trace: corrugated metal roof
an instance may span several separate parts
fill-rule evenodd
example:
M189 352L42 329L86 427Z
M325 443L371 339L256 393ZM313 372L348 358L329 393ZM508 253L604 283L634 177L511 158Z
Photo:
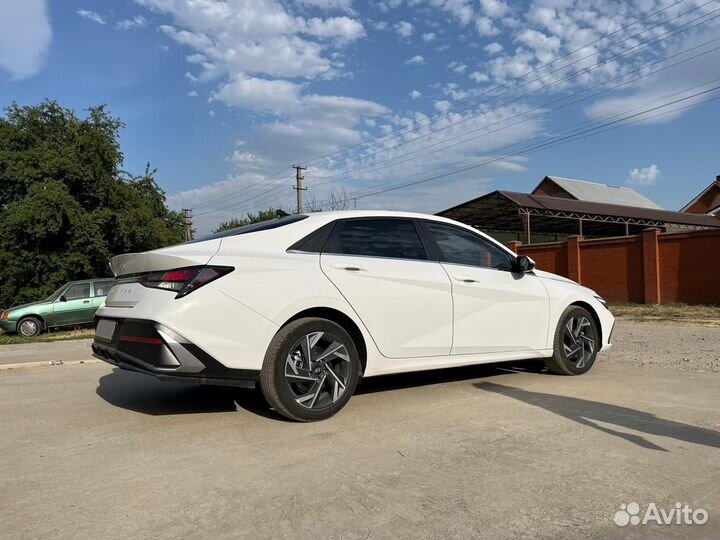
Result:
M550 179L577 199L582 201L657 209L663 209L651 200L634 190L626 187L614 186L581 180L552 176L548 176L543 179Z
M542 209L565 212L577 212L601 216L606 216L643 219L673 224L688 225L716 228L720 227L720 222L716 217L705 215L684 213L654 208L645 208L624 205L593 202L535 195L505 191L497 191L503 196L509 199L520 207ZM439 214L444 215L446 211Z

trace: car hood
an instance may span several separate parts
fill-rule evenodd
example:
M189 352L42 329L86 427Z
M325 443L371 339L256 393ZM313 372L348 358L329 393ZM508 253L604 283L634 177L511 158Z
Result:
M47 304L47 302L43 300L39 301L37 301L11 307L4 309L9 312L24 309L33 306L38 305Z

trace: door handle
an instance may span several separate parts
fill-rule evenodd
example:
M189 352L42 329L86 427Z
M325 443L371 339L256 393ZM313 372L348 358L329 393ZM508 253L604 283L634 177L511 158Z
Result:
M456 275L452 277L458 281L460 281L466 283L473 283L477 282L476 280L469 276L463 275Z
M89 300L84 300L83 303L86 304L90 302Z
M332 264L333 268L339 269L347 271L354 272L362 271L363 269L359 267L347 264L343 264L341 263L339 264Z

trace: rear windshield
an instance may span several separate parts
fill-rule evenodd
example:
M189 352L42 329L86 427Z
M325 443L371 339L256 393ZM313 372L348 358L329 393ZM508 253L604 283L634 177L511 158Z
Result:
M193 243L239 235L262 231L276 228L291 224L306 219L308 215L296 214L270 220L251 224L223 231L196 239L187 243Z

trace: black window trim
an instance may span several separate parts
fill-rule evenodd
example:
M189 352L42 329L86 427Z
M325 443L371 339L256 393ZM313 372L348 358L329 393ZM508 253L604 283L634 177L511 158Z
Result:
M498 245L479 234L475 231L449 223L442 221L427 219L417 219L423 234L426 238L425 240L432 245L432 249L437 262L472 268L513 273L517 273L513 270L516 260L516 256L510 253ZM512 267L506 270L500 268L443 261L441 255L441 251L435 239L432 234L425 225L427 223L438 224L443 225L472 234L485 244L497 249L506 254Z
M332 234L338 220L333 220L322 225L292 244L286 251L287 253L310 254L319 254L323 253L324 248ZM316 235L320 237L324 235L324 238L319 238L321 245L320 249L316 251L312 250L303 249L303 247L310 239Z
M433 250L429 249L427 241L423 236L423 232L419 226L415 218L402 216L379 216L363 216L347 218L341 218L336 220L333 227L324 244L321 254L349 257L380 259L419 262L427 263L428 262L435 263L440 262L435 258ZM350 254L336 253L325 250L331 238L333 238L340 228L345 222L360 221L367 221L370 220L374 221L381 220L400 220L410 222L414 227L423 246L427 259L422 259L368 255Z

